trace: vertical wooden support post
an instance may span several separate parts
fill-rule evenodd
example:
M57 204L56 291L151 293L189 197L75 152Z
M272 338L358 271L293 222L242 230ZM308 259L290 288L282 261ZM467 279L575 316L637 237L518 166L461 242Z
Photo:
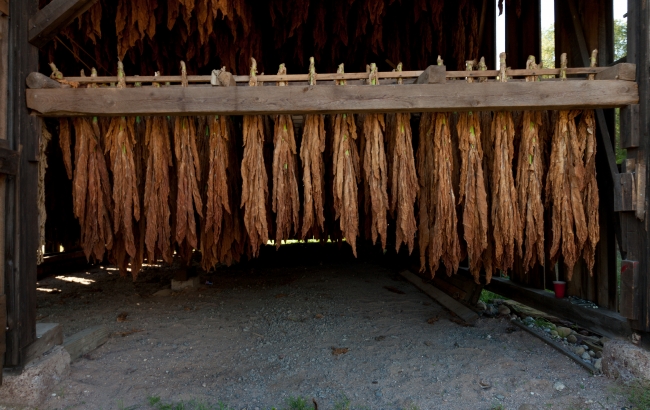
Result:
M538 61L541 61L541 29L540 0L529 0L517 2L518 1L510 0L506 2L505 12L506 24L506 53L508 56L509 66L513 69L524 69L526 61L529 55L534 55Z
M5 236L5 199L6 175L0 175L0 385L2 382L2 374L1 370L4 366L4 357L6 350L6 335L7 313L5 290L5 275L4 262ZM0 145L5 144L5 148L8 148L7 139L7 91L8 69L8 44L9 40L8 31L9 26L8 17L0 12Z
M635 116L638 121L639 131L639 139L638 148L628 148L628 158L634 159L637 165L636 170L641 163L646 166L641 168L646 175L650 168L648 161L648 151L650 144L650 76L648 69L650 62L650 4L645 0L628 0L628 49L627 62L637 64L637 78L640 100L638 112ZM633 212L621 213L621 221L623 258L632 261L638 262L638 271L635 279L636 283L631 284L634 290L634 304L627 304L636 310L632 316L637 319L632 322L632 328L645 332L650 332L650 250L648 245L650 241L650 231L647 227L650 209L646 200L645 205L645 220L639 220ZM630 132L629 120L621 132ZM644 197L648 198L647 183Z
M29 27L28 20L38 9L38 0L10 1L11 24L9 26L9 34L7 132L9 148L21 152L18 176L7 180L6 187L5 234L5 267L8 321L6 366L20 366L25 365L23 352L36 338L36 253L38 245L38 216L37 201L39 140L41 132L41 120L34 116L30 116L25 101L25 80L28 74L38 70L38 49L28 42Z

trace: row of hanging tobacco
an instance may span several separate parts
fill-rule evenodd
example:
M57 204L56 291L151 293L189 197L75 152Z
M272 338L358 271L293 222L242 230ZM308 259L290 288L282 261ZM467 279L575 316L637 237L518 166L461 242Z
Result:
M470 269L477 282L483 269L488 282L495 271L513 269L516 253L522 258L524 270L563 257L569 276L581 255L591 271L599 233L594 111L566 111L427 113L420 115L416 154L413 145L411 114L367 114L305 115L301 145L296 144L292 115L244 116L242 125L243 157L240 162L238 128L228 116L182 117L134 117L61 119L60 142L68 175L73 181L74 213L81 225L81 245L89 259L101 260L106 256L125 274L129 265L135 277L145 260L172 263L174 250L187 262L195 249L201 251L203 269L239 261L243 254L254 258L271 237L278 247L284 239L346 239L356 257L356 241L362 227L364 237L386 248L389 214L395 225L396 250L404 243L411 253L418 238L421 268L435 274L441 261L449 274L458 270L460 261L468 256ZM265 144L273 122L273 157L265 159ZM545 211L550 215L551 241L545 245ZM376 66L371 64L368 85L379 84ZM250 86L257 86L256 65L252 62ZM332 215L338 229L328 229L325 216ZM72 164L71 133L74 129L74 170ZM302 178L303 190L301 207L298 180ZM312 60L310 84L316 84ZM287 74L283 64L278 74ZM360 228L360 204L363 209Z

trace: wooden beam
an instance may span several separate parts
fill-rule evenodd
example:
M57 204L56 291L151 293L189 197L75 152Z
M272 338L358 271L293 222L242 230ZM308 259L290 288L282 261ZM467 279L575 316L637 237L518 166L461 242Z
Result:
M29 74L26 80L26 84L28 88L33 89L49 89L70 88L70 86L66 84L62 84L41 73L34 72Z
M491 283L484 288L488 290L540 310L576 323L582 327L589 329L609 337L627 337L631 335L632 331L626 318L615 312L602 308L595 309L578 306L573 304L567 299L557 299L554 294L543 290L537 290L515 284L506 279L498 278L492 278Z
M20 156L19 152L11 150L4 148L0 148L0 174L11 175L16 175L18 171Z
M72 361L73 361L97 348L106 342L110 336L110 332L105 325L93 326L95 327L88 328L69 337L64 339L63 344L65 348L70 355Z
M47 89L27 90L27 107L45 117L80 116L193 115L221 114L226 115L309 114L327 114L345 112L404 112L482 110L586 109L604 107L618 107L638 103L638 91L635 83L620 81L593 81L480 83L470 84L458 81L453 83L425 85L374 86L254 87L137 87L125 89L108 88L92 89Z
M38 48L42 47L55 37L59 32L91 7L98 0L51 0L53 1L36 13L29 21L29 33L28 38L30 43Z
M430 65L417 79L415 84L440 84L446 82L446 67L441 65Z
M61 326L57 323L36 323L36 340L26 348L24 354L25 360L25 364L28 364L36 359L56 345L61 345L63 342L63 335Z
M609 67L595 75L597 80L615 80L636 81L636 65L628 63L622 63Z
M468 324L474 324L478 318L478 314L440 290L428 283L418 276L407 270L399 274L432 298L441 305L455 314Z
M4 14L4 15L8 16L9 14L9 5L8 0L0 0L0 15Z

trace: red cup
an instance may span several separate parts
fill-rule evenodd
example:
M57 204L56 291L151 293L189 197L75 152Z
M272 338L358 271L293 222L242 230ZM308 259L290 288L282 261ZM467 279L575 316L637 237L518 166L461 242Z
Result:
M564 298L565 294L566 286L566 282L562 281L553 281L554 289L556 298Z

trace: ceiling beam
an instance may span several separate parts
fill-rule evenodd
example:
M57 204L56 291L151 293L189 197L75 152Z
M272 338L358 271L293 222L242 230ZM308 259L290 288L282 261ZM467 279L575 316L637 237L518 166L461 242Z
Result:
M29 21L29 42L36 47L42 47L55 37L59 32L91 7L97 0L54 0L35 14Z

